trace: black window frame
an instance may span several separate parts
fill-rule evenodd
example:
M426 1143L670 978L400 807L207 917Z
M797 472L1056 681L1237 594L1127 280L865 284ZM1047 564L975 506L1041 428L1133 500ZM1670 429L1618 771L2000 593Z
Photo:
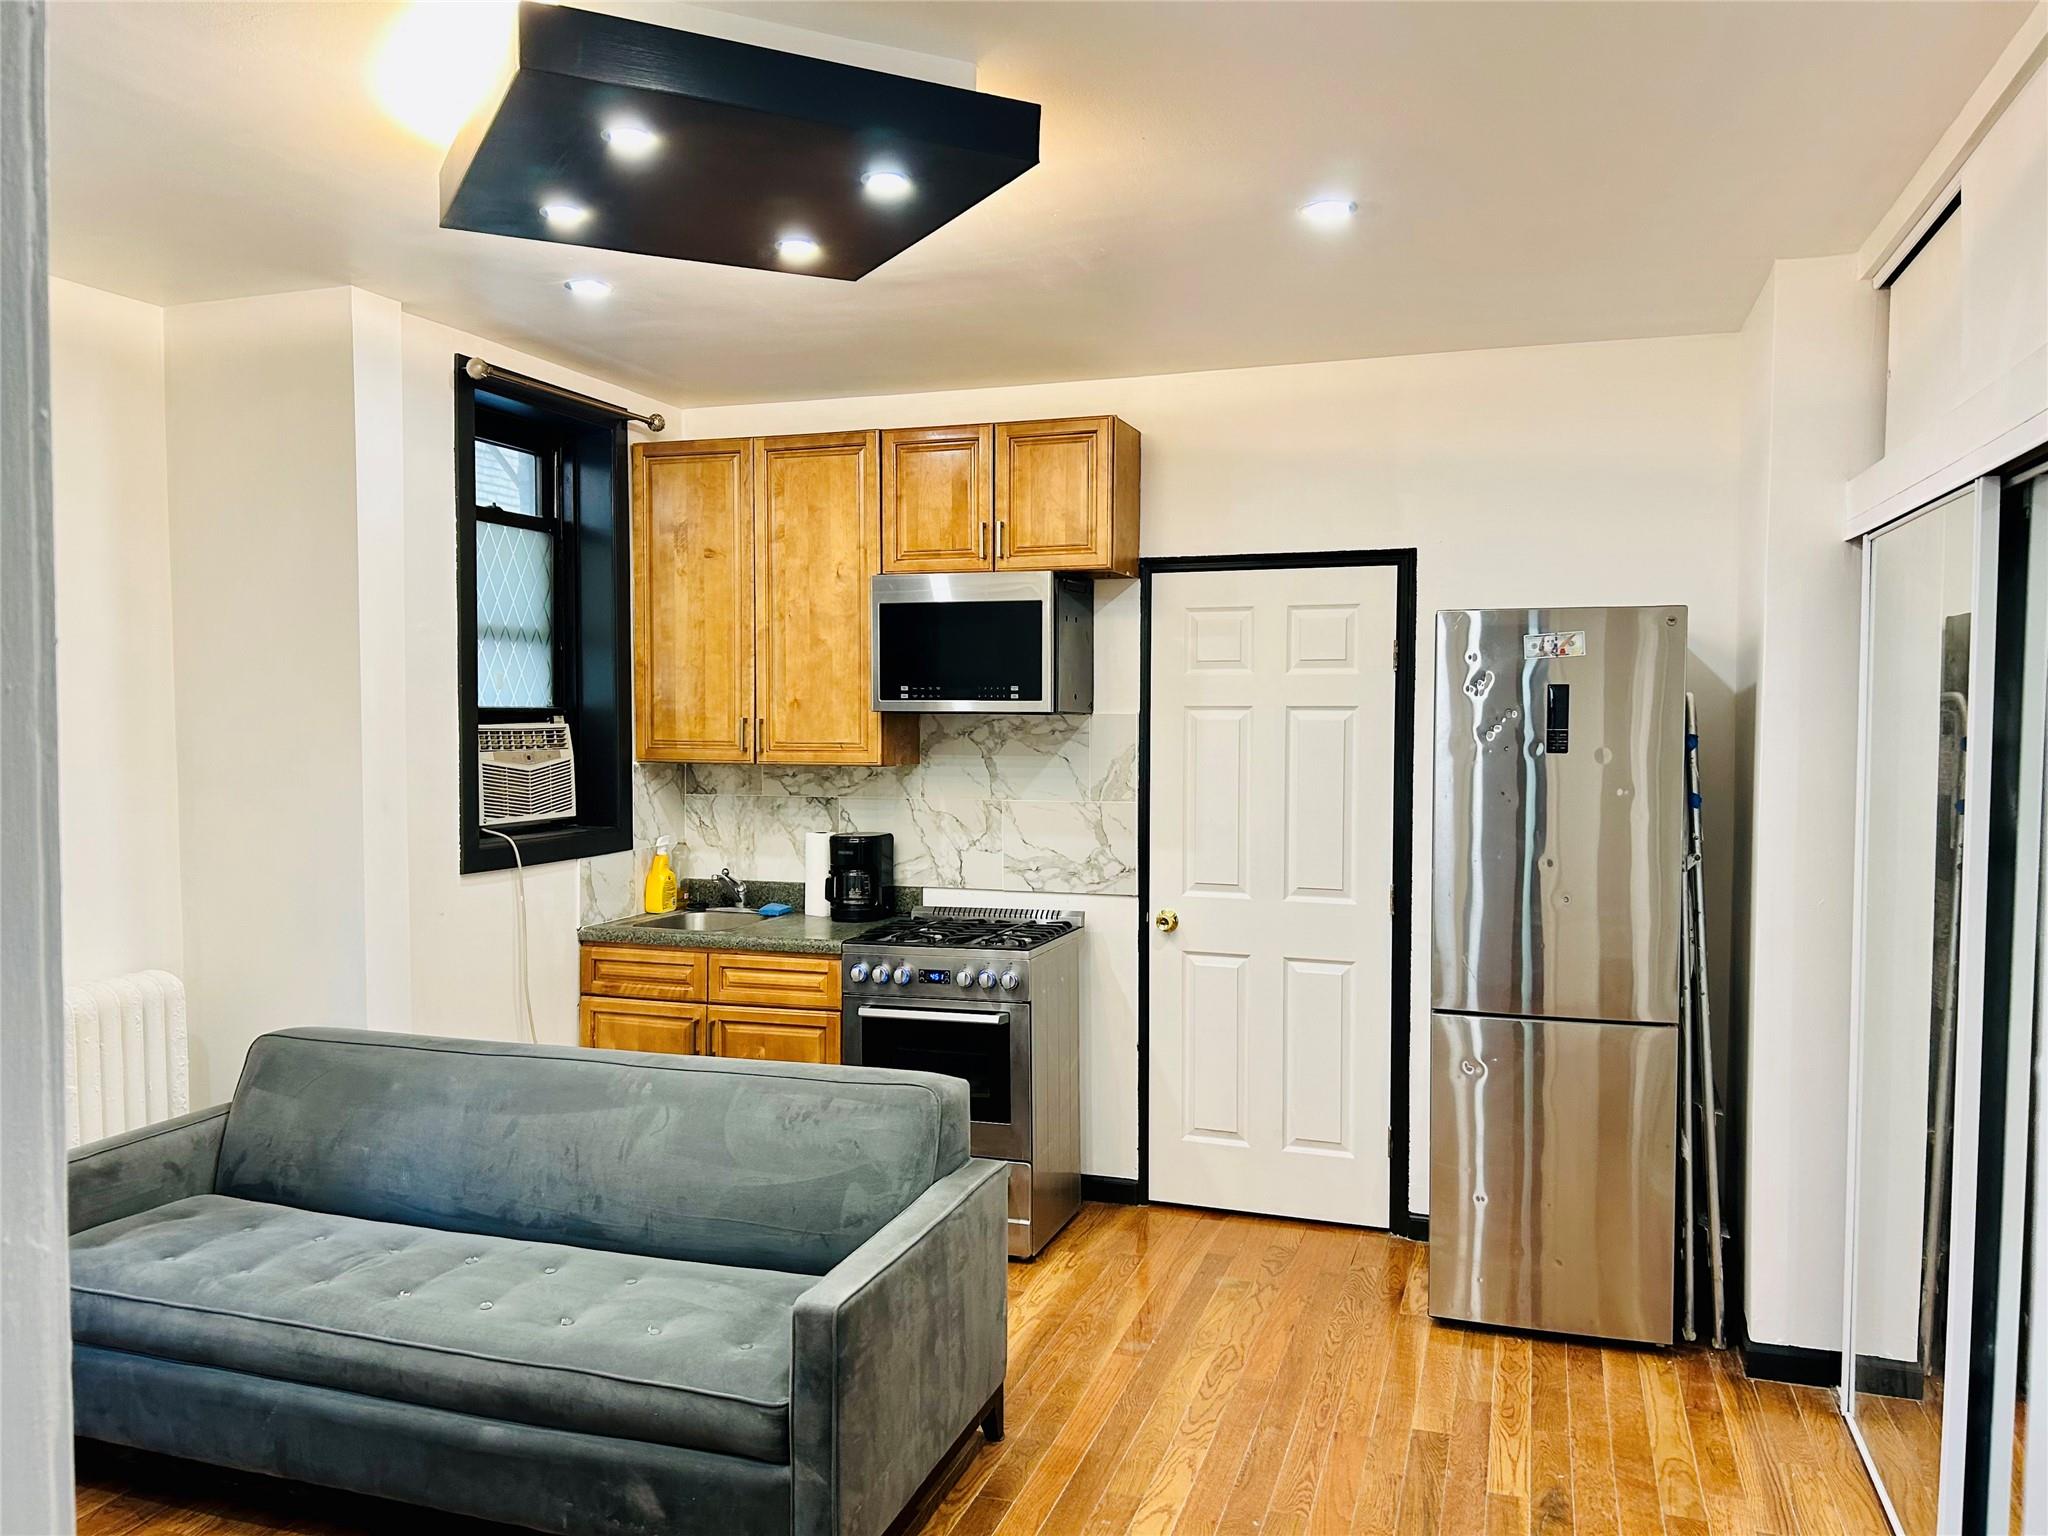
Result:
M466 374L467 356L455 356L456 568L460 871L465 874L511 868L514 854L499 832L517 841L520 860L529 865L600 856L631 848L631 677L628 542L630 491L625 421L494 373L482 383ZM549 523L556 539L553 620L554 704L550 709L479 707L475 533L479 520L526 527ZM576 753L578 812L576 818L483 832L480 826L476 737L479 724L558 716L569 722ZM479 438L541 455L542 518L477 504L475 453Z

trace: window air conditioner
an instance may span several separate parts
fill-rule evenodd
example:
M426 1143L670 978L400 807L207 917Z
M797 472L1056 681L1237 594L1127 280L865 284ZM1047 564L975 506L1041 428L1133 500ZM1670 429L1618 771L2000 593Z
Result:
M479 769L479 823L485 828L570 819L577 813L574 751L568 724L560 718L549 721L478 725L477 729Z

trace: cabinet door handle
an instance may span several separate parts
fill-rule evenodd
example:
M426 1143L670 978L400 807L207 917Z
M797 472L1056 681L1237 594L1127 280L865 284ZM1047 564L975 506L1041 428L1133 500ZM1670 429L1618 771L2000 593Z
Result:
M996 525L995 548L995 557L999 560L1005 557L1006 551L1006 519L998 519Z
M986 558L986 541L988 529L986 521L977 521L977 543L976 556L977 560Z
M741 723L742 727L740 749L743 753L749 750L750 729L752 722L750 717L743 717Z
M757 755L765 747L765 717L756 717L755 750Z

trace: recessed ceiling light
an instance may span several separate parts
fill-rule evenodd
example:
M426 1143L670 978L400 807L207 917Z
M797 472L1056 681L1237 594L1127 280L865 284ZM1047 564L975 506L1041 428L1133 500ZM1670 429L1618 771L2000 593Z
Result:
M866 194L874 200L888 202L902 200L909 197L915 190L914 184L909 176L900 171L888 169L873 169L864 174L861 179Z
M775 241L775 249L783 260L793 263L807 263L816 259L823 251L816 239L802 235L789 235Z
M650 129L641 124L626 122L616 122L605 126L601 135L613 153L628 159L639 159L650 155L659 145L659 137Z
M566 280L564 286L570 293L580 298L597 299L609 296L612 291L612 285L603 279L592 277L579 277Z
M1356 201L1338 198L1321 198L1307 203L1300 210L1301 216L1313 224L1325 227L1335 227L1347 223L1357 212Z
M590 218L590 210L586 207L569 201L552 201L541 205L540 213L549 224L558 229L571 230L581 226Z

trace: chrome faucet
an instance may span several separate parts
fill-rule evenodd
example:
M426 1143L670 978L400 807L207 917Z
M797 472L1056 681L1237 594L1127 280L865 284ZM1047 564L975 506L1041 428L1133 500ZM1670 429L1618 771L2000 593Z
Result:
M717 906L745 907L747 886L733 877L729 868L721 868L716 884Z

